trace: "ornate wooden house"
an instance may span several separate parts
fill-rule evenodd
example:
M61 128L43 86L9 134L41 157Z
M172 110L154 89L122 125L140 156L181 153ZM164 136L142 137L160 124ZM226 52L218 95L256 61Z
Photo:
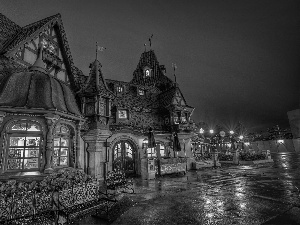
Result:
M127 174L141 174L141 158L152 157L166 158L174 156L173 145L175 132L178 136L182 151L176 153L176 157L192 157L190 146L190 138L192 134L192 125L189 120L194 108L187 105L178 85L167 77L165 67L159 63L153 50L143 52L138 63L137 67L134 71L132 80L128 82L106 79L101 70L102 64L96 59L90 66L90 73L87 77L74 65L65 33L60 14L55 15L23 27L19 26L0 13L0 147L0 178L6 178L24 176L37 176L49 173L58 168L71 167L82 169L86 172L98 178L103 179L107 171L117 168L123 168ZM153 129L157 147L149 151L147 144L147 137L150 126Z

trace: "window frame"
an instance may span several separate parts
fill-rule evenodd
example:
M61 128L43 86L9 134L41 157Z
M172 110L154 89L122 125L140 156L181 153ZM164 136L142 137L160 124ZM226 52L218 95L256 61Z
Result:
M51 163L53 167L57 168L70 167L70 163L71 159L70 160L71 155L72 143L72 138L71 129L68 125L64 124L57 124L57 125L54 129L53 142L52 161ZM66 157L67 159L66 165L61 165L60 162L60 158L63 158L61 157ZM64 138L67 140L68 140L68 146L65 146L61 145L61 139ZM68 132L66 133L62 133L61 131L62 127L66 127L68 130ZM67 151L67 155L61 155L62 149L68 149ZM60 145L55 146L55 139L57 138L59 139L59 143ZM54 165L54 157L57 158L58 165ZM60 133L58 133L56 132L57 126L60 126ZM54 155L55 151L55 149L59 149L58 150L57 156Z
M13 173L14 172L22 172L39 171L41 168L41 164L43 160L41 159L44 143L43 134L43 130L42 126L39 122L30 120L16 120L8 125L6 129L7 129L6 136L6 144L4 153L3 158L4 158L3 163L3 172ZM14 146L10 144L11 137L24 137L26 140L26 137L36 137L40 138L39 145L37 146L26 145L26 141L23 146ZM8 160L11 159L21 159L22 161L22 168L20 169L8 169ZM34 158L38 159L37 160L37 168L25 169L24 167L25 159L32 159ZM10 149L22 149L23 155L24 156L12 158L9 157L9 153ZM26 157L25 154L26 148L28 152L31 148L31 150L38 150L38 153L36 157ZM26 123L26 130L12 130L12 127L19 123ZM36 125L41 129L38 131L28 131L28 124L31 123Z

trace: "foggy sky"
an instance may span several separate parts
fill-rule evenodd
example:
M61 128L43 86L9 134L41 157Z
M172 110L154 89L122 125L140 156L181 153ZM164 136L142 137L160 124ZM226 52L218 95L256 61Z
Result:
M296 0L269 1L265 0L238 0L234 1L192 0L187 1L181 0L134 0L85 1L73 0L28 0L24 1L16 0L0 0L0 11L10 19L22 27L57 13L61 15L75 65L88 75L89 71L88 65L95 59L95 41L107 48L99 57L105 78L126 81L130 81L146 42L149 47L148 38L153 34L152 46L160 64L166 65L168 77L174 80L172 62L177 64L177 81L188 105L195 107L193 118L196 122L205 121L210 125L222 124L226 127L234 127L239 120L250 130L264 130L268 127L278 124L284 127L289 127L287 115L288 111L299 108L300 102L299 84L300 34L300 1Z

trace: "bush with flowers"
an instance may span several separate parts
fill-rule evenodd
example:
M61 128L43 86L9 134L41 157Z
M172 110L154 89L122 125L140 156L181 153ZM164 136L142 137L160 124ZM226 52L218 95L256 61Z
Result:
M226 154L222 152L218 154L218 157L219 161L233 161L233 155L231 154Z
M126 179L125 174L122 170L118 169L114 170L107 173L106 182L107 189L113 190L122 189L122 188L125 189L129 188L133 183L134 182L130 179Z
M53 193L57 193L63 190L69 189L77 185L90 183L94 181L91 176L87 175L82 171L74 169L62 169L64 170L59 170L51 174L46 177L41 181L37 181L27 182L22 181L10 180L6 182L0 182L0 224L3 219L6 220L9 218L16 218L21 215L30 215L32 212L32 206L35 211L47 210L51 209Z
M212 160L212 154L207 152L206 153L200 154L195 154L195 157L194 157L196 161L201 161Z
M264 160L266 159L266 155L264 154L259 154L255 153L255 154L248 152L241 152L240 155L240 160L243 161L251 161L260 160Z

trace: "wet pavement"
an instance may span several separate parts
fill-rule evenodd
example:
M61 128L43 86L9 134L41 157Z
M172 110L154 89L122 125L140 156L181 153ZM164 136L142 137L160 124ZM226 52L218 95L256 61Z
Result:
M116 220L111 224L130 224L134 225L155 224L218 224L222 225L239 224L251 225L260 224L300 224L300 154L292 153L280 153L271 155L275 163L246 166L223 166L217 169L206 169L188 172L186 176L180 175L171 175L148 181L147 180L135 179L135 194L127 195L134 201L134 205L125 212ZM108 224L107 222L90 216L79 224Z

